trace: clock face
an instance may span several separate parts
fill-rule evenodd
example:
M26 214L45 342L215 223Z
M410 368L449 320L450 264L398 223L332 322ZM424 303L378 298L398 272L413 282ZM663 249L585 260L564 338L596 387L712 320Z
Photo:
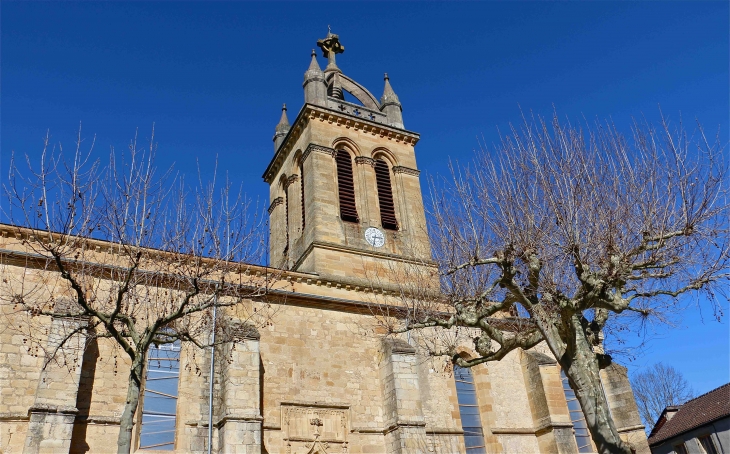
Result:
M374 227L369 227L365 232L365 239L370 245L378 248L383 246L385 242L385 235L378 229Z

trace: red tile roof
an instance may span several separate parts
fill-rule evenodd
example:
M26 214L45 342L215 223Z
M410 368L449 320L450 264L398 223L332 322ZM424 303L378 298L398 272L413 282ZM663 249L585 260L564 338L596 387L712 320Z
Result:
M679 407L679 409L670 420L666 421L659 429L656 433L652 433L648 439L649 446L655 446L666 440L703 425L724 417L730 416L730 382L718 388L689 401Z

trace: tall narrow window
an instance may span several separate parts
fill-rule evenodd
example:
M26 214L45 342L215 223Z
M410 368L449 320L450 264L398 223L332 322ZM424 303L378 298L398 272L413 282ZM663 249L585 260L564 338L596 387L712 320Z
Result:
M300 171L300 184L301 204L301 208L302 230L302 236L306 225L305 204L304 180L303 167L303 163L300 163L299 169Z
M170 450L174 449L180 363L180 345L179 341L172 344L166 344L150 347L147 360L147 370L143 395L143 402L139 449Z
M359 222L355 201L354 182L353 178L352 161L350 154L343 150L338 150L336 154L336 160L340 210L340 216L343 221Z
M398 228L395 212L389 168L387 163L381 159L375 159L375 171L382 227L386 229L397 230Z
M486 453L483 432L476 395L476 390L471 371L469 368L464 368L454 365L454 373L459 409L461 418L462 428L464 432L464 440L467 454L482 454Z
M284 255L288 254L289 247L289 229L290 225L289 218L289 182L285 180L284 187L284 195L285 217L285 232L286 230L285 238L286 244L285 242Z
M563 370L561 370L561 378L564 392L574 430L575 437L578 447L579 453L588 453L593 452L590 439L590 435L587 426L580 404L577 399L575 393L569 385L569 381Z

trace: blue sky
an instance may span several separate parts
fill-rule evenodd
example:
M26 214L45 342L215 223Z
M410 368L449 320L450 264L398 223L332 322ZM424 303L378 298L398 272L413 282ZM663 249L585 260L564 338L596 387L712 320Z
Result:
M138 127L143 139L155 124L159 164L193 176L199 158L205 175L212 173L211 157L218 156L219 165L252 196L268 202L268 190L261 176L273 153L272 137L282 103L287 103L292 120L303 103L302 78L317 39L325 36L328 23L347 49L337 60L341 69L380 97L386 71L403 105L405 127L423 136L416 149L419 168L427 175L439 174L449 159L469 160L480 136L489 144L497 141L497 132L520 120L520 109L548 116L554 111L572 120L612 118L625 132L633 117L659 118L659 107L671 120L699 121L711 132L720 128L722 140L727 144L729 124L728 2L512 2L470 3L371 3L125 2L2 2L0 57L0 173L5 176L10 151L38 156L45 131L50 130L53 141L69 148L80 122L87 140L96 135L97 152L103 157L111 145L122 152ZM728 316L717 324L706 306L704 311L688 310L680 321L681 329L660 330L630 367L638 369L659 360L679 368L700 393L730 381Z

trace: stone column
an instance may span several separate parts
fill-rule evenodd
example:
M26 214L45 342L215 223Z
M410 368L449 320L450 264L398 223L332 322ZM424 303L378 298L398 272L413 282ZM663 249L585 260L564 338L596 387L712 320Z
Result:
M78 412L76 404L85 340L85 335L79 333L71 334L85 322L79 319L61 318L52 318L50 325L47 343L47 363L41 372L33 405L29 410L30 419L23 452L27 454L58 453L69 453L75 418ZM73 309L73 305L58 302L56 312L67 312Z
M397 339L385 339L384 344L385 359L381 365L381 377L383 385L385 408L384 416L386 437L386 448L388 453L396 454L415 453L425 453L427 448L426 440L425 419L423 412L418 375L416 350L405 341Z
M231 334L242 341L235 343L227 343L220 348L220 355L217 359L220 365L220 405L217 424L218 430L219 452L227 454L260 454L262 450L262 425L263 421L260 404L260 362L259 333L253 326L234 322L229 327Z
M600 371L601 380L613 420L622 439L630 444L637 454L647 454L651 452L649 447L643 425L640 418L638 410L628 377L626 368L614 363Z
M528 390L528 397L535 427L536 435L541 452L546 453L572 454L579 452L573 432L573 427L564 394L559 370L556 360L542 353L531 351L523 351L521 357L522 367Z

